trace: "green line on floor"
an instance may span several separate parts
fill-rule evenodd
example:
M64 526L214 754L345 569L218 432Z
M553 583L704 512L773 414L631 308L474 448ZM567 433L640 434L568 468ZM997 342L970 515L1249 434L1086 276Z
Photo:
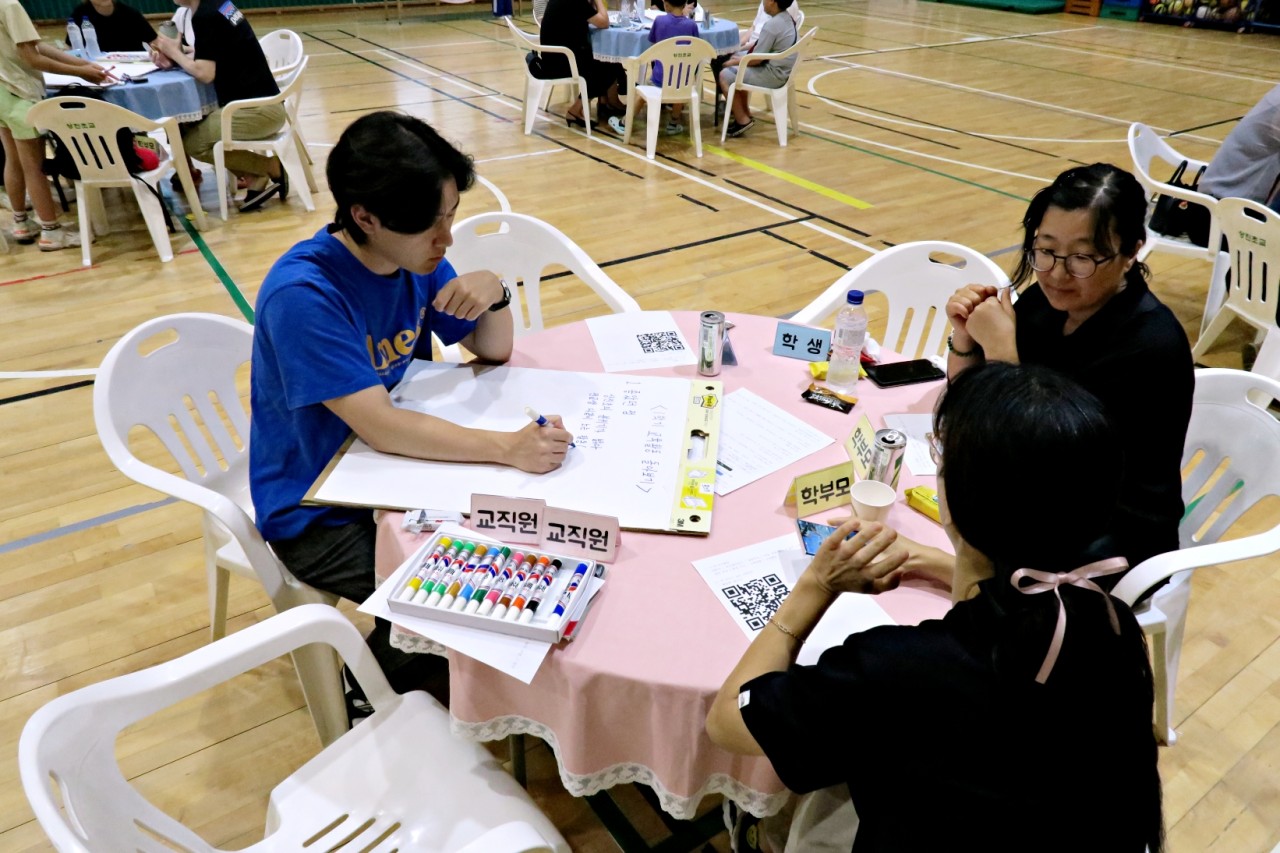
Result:
M254 312L242 293L205 242L199 231L194 228L188 216L178 213L174 213L175 217L181 224L245 318L251 324L255 322Z

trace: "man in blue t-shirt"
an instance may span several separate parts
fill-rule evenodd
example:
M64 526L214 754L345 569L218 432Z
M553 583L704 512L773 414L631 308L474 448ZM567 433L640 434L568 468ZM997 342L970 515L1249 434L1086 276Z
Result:
M379 451L426 459L504 464L537 474L559 468L572 437L555 416L546 428L533 423L513 433L470 429L437 417L395 407L389 393L414 358L430 359L432 332L446 345L460 343L485 362L505 362L512 352L513 324L507 285L486 270L458 275L444 258L461 192L475 179L471 161L420 120L393 112L377 112L359 119L344 132L327 161L327 179L338 209L334 223L289 250L270 270L258 295L251 378L250 486L259 529L288 569L307 584L359 602L374 590L374 523L369 509L301 506L303 496L351 432ZM418 686L407 673L398 677L408 659L388 646L386 622L379 623L369 643L398 690Z

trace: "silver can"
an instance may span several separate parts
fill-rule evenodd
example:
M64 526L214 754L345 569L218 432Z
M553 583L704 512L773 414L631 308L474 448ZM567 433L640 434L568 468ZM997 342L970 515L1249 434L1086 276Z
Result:
M725 318L723 312L713 311L706 311L701 314L699 341L698 371L701 376L717 376L721 371L725 330Z
M894 429L880 429L875 434L867 478L883 482L897 489L905 449L907 445L907 436L901 431Z

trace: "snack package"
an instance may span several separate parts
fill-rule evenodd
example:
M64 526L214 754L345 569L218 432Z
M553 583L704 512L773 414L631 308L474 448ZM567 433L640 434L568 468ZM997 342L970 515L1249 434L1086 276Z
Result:
M802 400L839 411L846 414L851 411L857 402L857 398L846 393L838 392L812 382L806 391L802 392Z
M904 491L908 506L929 517L936 522L940 522L940 510L936 490L925 486L916 486Z

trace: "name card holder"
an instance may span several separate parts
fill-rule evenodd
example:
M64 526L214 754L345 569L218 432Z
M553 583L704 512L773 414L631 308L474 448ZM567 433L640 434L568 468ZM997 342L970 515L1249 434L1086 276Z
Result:
M616 554L620 538L619 520L615 517L547 506L545 513L541 539L545 544L571 556L582 557L604 562L612 562Z
M850 504L850 489L852 481L852 471L849 463L839 463L829 467L797 476L792 482L784 501L785 506L796 506L798 518L837 506Z
M475 531L491 535L507 544L538 544L541 540L547 509L545 500L519 498L473 493L471 497L470 525Z
M774 355L814 362L827 360L831 345L832 331L819 329L780 321L777 327L773 349Z
M854 471L859 480L866 478L869 470L874 444L876 431L867 416L863 415L856 424L848 439L844 443L845 448L852 462Z

